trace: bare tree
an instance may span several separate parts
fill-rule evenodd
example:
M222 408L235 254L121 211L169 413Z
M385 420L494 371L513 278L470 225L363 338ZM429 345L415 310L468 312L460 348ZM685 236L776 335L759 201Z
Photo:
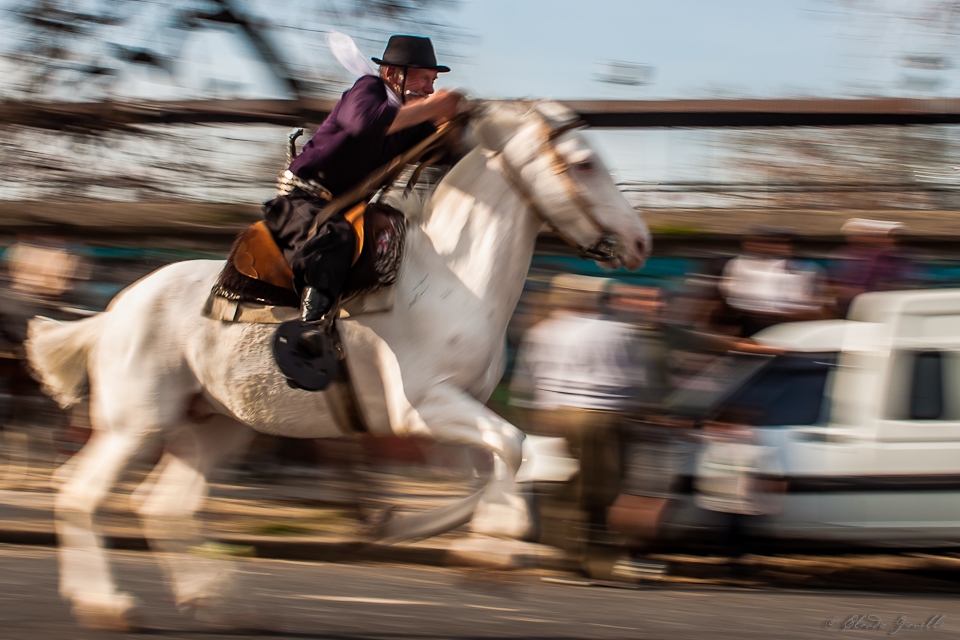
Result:
M732 184L712 186L714 194L721 190L725 207L878 209L897 208L952 210L960 209L960 132L955 126L903 126L899 127L862 127L730 130L717 133L716 143L736 174ZM848 53L867 64L886 65L880 73L876 68L873 83L846 87L845 93L899 94L931 96L944 92L960 51L960 0L813 0L813 4L830 10L830 19L837 20L850 47Z
M326 97L342 89L344 78L323 44L322 32L334 28L349 30L363 39L382 41L392 29L415 30L441 37L450 30L438 16L456 0L294 0L278 12L276 3L265 0L183 0L173 3L156 0L30 0L9 9L6 32L13 37L1 39L0 60L9 72L0 84L0 97L40 100L124 100L116 82L126 74L148 69L176 83L181 72L178 60L190 35L206 30L225 30L247 44L289 98ZM44 130L10 126L0 127L0 161L6 169L2 199L108 198L113 199L178 199L231 201L264 199L284 159L284 131L278 127L180 126L136 127L111 131ZM223 97L214 85L212 97Z
M804 128L785 130L725 131L721 142L731 150L731 161L742 177L739 181L752 187L741 191L742 204L774 208L911 209L952 210L960 206L960 174L955 167L960 164L960 130L948 126Z
M118 97L112 91L116 78L133 66L144 65L174 76L177 72L176 61L187 38L198 31L215 29L231 31L244 39L293 98L321 94L329 90L330 72L317 68L315 52L322 47L322 33L331 28L348 28L362 39L381 39L389 30L416 22L417 30L440 36L452 28L434 17L456 0L325 0L320 3L300 0L284 4L281 12L275 3L259 0L184 0L173 3L151 0L30 0L9 9L11 19L9 45L0 52L19 72L16 78L7 78L1 89L30 97L77 97L93 100ZM319 62L329 62L329 56L320 56ZM300 53L304 51L311 52L306 60Z

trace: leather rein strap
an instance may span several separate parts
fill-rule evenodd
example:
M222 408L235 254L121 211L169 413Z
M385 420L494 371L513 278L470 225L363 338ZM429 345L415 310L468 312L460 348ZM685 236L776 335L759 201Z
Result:
M460 131L472 115L470 110L459 114L441 125L435 132L407 151L372 173L362 182L345 193L332 199L315 218L308 235L308 239L314 237L322 223L337 212L368 199L384 186L395 181L407 166L431 151L441 148L449 137Z
M606 261L618 258L622 252L618 235L604 227L593 213L591 205L570 175L570 165L558 152L554 141L565 133L586 126L586 122L581 119L576 119L552 129L544 115L537 111L547 131L540 148L549 155L557 177L562 181L566 193L577 209L597 230L601 235L596 242L588 246L581 245L568 236L547 216L526 187L518 170L506 158L502 151L496 153L500 171L528 209L551 228L563 241L577 249L579 257L593 260Z
M370 432L369 428L359 407L359 403L346 360L344 349L339 331L333 331L334 339L341 358L336 377L328 388L324 395L330 410L344 435L351 435Z
M332 199L314 219L308 237L314 237L323 221L341 210L354 206L359 217L363 214L367 200L382 187L395 181L409 163L415 161L432 151L436 153L425 162L431 164L439 158L440 150L450 136L458 132L471 116L470 112L463 112L439 127L437 131L406 152L371 174L360 184L341 196ZM338 374L326 392L326 398L332 414L345 435L370 432L360 410L357 396L350 375L339 331L335 331L336 348L342 354ZM358 251L362 245L361 226L358 232ZM419 168L412 179L413 184L421 173Z

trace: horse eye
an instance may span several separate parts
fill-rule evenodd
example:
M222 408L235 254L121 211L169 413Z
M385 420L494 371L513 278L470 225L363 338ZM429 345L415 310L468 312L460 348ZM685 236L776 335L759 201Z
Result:
M595 162L591 159L586 159L573 163L573 168L579 172L588 173L592 172L596 167Z

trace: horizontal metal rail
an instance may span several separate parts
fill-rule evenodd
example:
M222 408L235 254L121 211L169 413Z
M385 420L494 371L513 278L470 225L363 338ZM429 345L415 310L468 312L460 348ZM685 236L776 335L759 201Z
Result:
M960 124L960 99L923 99L873 98L869 99L736 99L641 101L569 101L565 102L594 127L687 127L710 128L746 127L845 126L907 125L912 124Z
M733 191L748 193L837 193L918 192L951 192L960 191L960 172L956 178L957 182L952 184L945 182L902 182L898 183L868 182L764 182L729 183L723 182L618 183L620 190L627 193L721 193Z
M871 99L727 99L693 100L561 100L592 126L602 128L653 128L676 127L712 128L747 127L855 126L960 124L960 98L929 99L875 98ZM88 103L17 101L0 102L0 124L59 130L99 131L127 129L145 125L261 123L292 126L320 123L330 113L334 100L215 100Z

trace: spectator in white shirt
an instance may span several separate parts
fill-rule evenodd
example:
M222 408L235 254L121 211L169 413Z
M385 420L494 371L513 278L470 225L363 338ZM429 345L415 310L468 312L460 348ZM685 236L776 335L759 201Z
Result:
M620 474L619 427L623 412L632 409L646 377L636 329L628 323L614 321L605 314L603 307L610 281L562 274L554 279L550 298L553 309L549 316L528 330L521 344L511 386L513 405L532 410L526 431L538 435L560 436L567 439L571 452L580 462L580 473L552 498L551 510L556 519L544 524L541 541L558 546L581 557L589 574L593 543L605 535L606 511L618 494Z
M821 295L821 275L818 269L793 259L792 238L788 231L774 228L756 228L743 241L744 254L729 261L724 268L719 288L726 303L736 314L742 337L748 337L762 329L782 322L820 318L824 316L824 301Z

